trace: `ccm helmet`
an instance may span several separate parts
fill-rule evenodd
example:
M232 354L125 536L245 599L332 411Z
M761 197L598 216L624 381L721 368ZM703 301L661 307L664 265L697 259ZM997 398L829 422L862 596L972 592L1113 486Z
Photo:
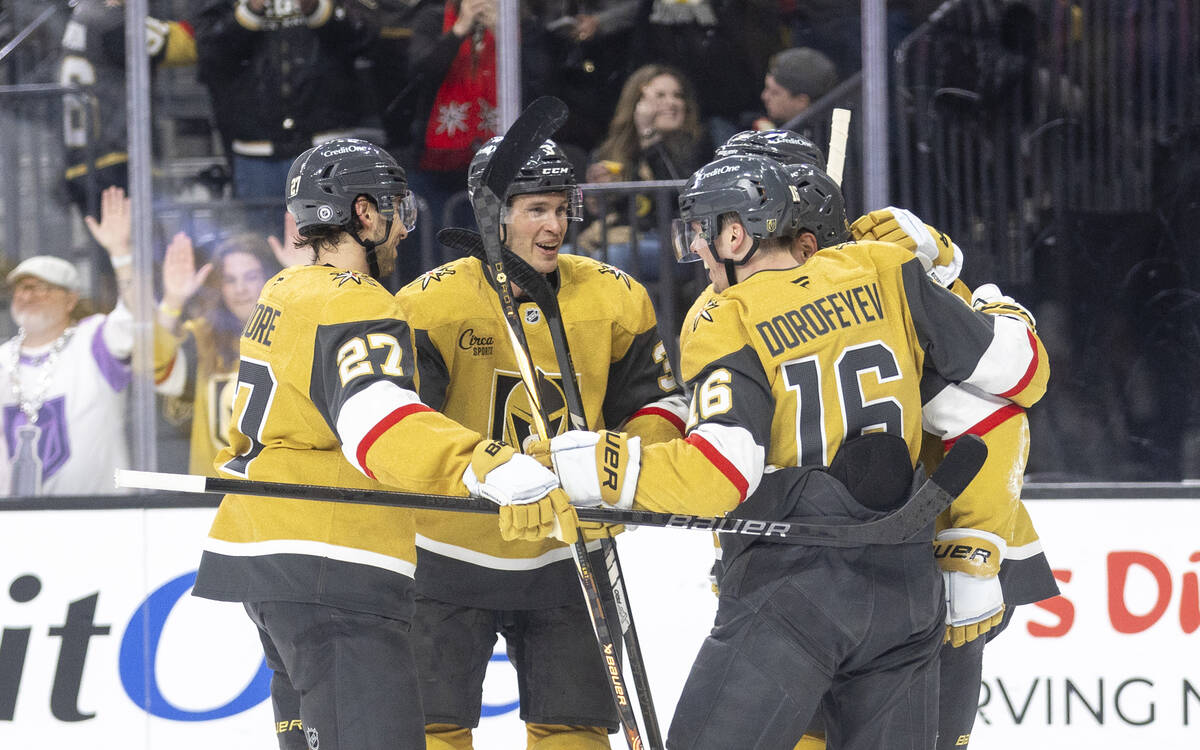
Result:
M817 167L801 165L786 168L796 192L795 212L797 232L810 231L816 237L818 249L838 244L849 239L849 229L845 213L845 203L840 189L824 171Z
M735 155L757 155L769 157L786 166L812 165L822 169L825 164L825 157L820 148L808 138L789 130L776 129L762 131L746 130L731 136L715 153L717 158Z
M573 166L560 146L553 140L547 139L518 171L507 188L506 194L498 197L506 202L516 195L555 192L565 192L568 200L568 219L573 220L582 220L582 198L576 180ZM467 190L472 206L476 208L476 198L482 183L483 175L504 136L495 136L487 141L475 154L468 168Z
M676 220L673 232L677 257L681 260L695 260L691 244L698 240L704 241L713 257L722 262L730 285L736 283L735 268L748 262L757 250L762 239L774 238L784 239L794 236L797 228L792 185L786 170L775 161L764 156L738 155L724 157L709 163L691 176L679 196L681 219ZM712 240L720 230L720 216L734 212L753 240L750 250L740 262L718 257Z

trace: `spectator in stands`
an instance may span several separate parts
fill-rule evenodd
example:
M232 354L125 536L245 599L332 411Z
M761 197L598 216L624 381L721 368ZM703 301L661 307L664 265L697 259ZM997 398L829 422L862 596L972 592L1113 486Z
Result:
M838 83L838 73L833 63L823 54L811 48L799 47L782 51L771 58L760 97L766 110L766 118L755 119L749 126L756 130L772 130L777 129L796 130L800 127L797 120L809 107L812 103L829 93Z
M229 154L235 198L279 201L293 158L314 145L358 130L368 118L366 99L355 85L355 58L365 51L377 33L371 13L360 0L295 0L287 3L264 0L209 0L195 17L199 80L208 87L218 127ZM272 208L256 226L275 229L279 212Z
M60 84L82 87L86 94L64 96L64 144L67 150L65 176L68 195L86 217L99 209L100 192L110 185L127 187L127 136L125 65L125 13L122 0L78 0L64 29L59 75ZM147 53L155 66L183 66L196 63L196 47L190 24L180 21L167 21L146 17Z
M257 234L242 232L218 244L209 263L197 268L191 238L178 232L167 247L162 270L163 296L156 313L154 365L157 391L166 397L165 408L167 419L177 425L190 428L190 473L215 475L212 462L219 450L228 445L227 430L237 386L239 340L241 331L255 308L262 287L279 269L267 239Z
M699 107L690 82L681 72L666 66L654 64L640 67L625 82L605 139L595 151L587 171L587 183L648 180L683 180L710 158L713 147L706 129L700 124ZM653 227L657 218L653 200L648 196L638 196L631 216L626 197L610 199L589 199L588 208L595 220L577 238L577 247L586 254L606 259L644 280L657 278L657 244L654 235L644 234L639 238L639 260L635 262L628 248L633 230L644 233ZM608 255L601 253L606 239Z
M792 45L814 48L828 57L845 79L862 68L862 38L861 5L840 0L796 0L785 16L785 25L789 28ZM941 0L892 0L886 3L885 31L889 54L921 19L926 18L941 4Z
M603 137L607 123L616 106L621 86L635 66L633 59L634 26L640 0L563 0L545 4L554 10L544 20L544 26L550 34L550 53L555 75L553 92L569 106L569 120L555 133L555 140L561 145L575 146L587 153L594 149ZM580 173L585 164L577 164Z
M736 123L741 113L756 108L754 95L763 77L767 56L783 47L779 20L780 2L773 0L642 0L635 24L633 47L639 64L658 63L677 68L691 81L704 84L697 93L701 113L716 142L721 142L738 130Z
M0 488L15 496L95 494L113 493L113 472L130 464L125 420L133 337L133 318L125 303L133 271L127 202L119 200L122 190L113 186L101 194L102 221L86 217L87 226L99 244L109 250L121 297L111 313L87 315L81 302L82 278L72 263L50 255L33 256L21 262L5 277L12 291L11 316L19 327L17 335L0 346L0 394L5 452L0 463Z
M409 63L411 77L403 96L413 111L410 153L402 161L416 166L407 173L412 190L426 201L435 222L441 222L448 197L463 190L467 167L476 150L498 131L496 33L500 0L422 0L413 16ZM521 71L524 91L546 92L551 74L545 51L545 33L523 8L521 28ZM469 227L474 221L464 195L460 210L445 223Z

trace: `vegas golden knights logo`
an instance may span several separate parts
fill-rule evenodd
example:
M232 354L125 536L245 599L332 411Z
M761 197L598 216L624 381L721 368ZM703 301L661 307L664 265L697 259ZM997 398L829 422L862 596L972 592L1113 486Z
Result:
M502 441L519 449L526 437L536 432L533 414L528 394L518 373L495 372L493 410L489 436L493 439ZM561 434L569 429L569 422L560 375L542 373L542 404L549 422L548 427L552 437Z

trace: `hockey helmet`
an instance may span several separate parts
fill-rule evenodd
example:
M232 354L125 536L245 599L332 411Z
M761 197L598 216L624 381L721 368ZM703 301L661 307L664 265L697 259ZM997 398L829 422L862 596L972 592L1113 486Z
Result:
M368 141L354 138L337 138L312 148L297 157L289 170L286 199L287 210L295 217L298 232L303 236L320 227L348 228L352 224L354 202L358 196L365 195L374 201L379 211L389 222L398 218L409 232L415 227L416 213L415 201L408 186L404 170L388 152Z
M757 155L769 157L786 166L809 165L824 169L825 157L820 148L808 138L789 130L777 129L760 131L750 130L742 131L732 136L714 152L716 157L739 155Z
M845 203L840 188L822 169L809 165L787 167L795 193L795 212L797 232L810 231L816 237L818 249L838 244L849 239L849 228L845 212Z
M573 166L562 148L553 140L547 139L517 172L507 189L506 194L498 197L506 202L516 195L555 192L563 192L567 195L569 220L581 220L583 215L581 191L578 187ZM487 141L475 154L468 168L467 191L473 207L482 184L483 175L504 136L495 136Z
M719 229L716 222L723 214L736 213L750 235L757 241L769 238L785 238L794 236L796 229L793 194L788 175L776 161L762 156L737 155L720 158L703 167L692 175L680 193L679 200L681 218L675 221L675 250L680 260L696 260L690 243L698 237L706 242L716 256L711 240Z

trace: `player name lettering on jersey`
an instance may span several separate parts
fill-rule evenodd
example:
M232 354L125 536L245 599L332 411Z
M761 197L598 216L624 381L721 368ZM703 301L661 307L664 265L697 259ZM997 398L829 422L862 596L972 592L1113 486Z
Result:
M259 303L245 325L241 337L255 341L265 346L270 346L272 342L270 338L271 334L275 329L281 311L264 304Z
M884 313L877 284L871 283L832 293L816 299L802 306L759 323L755 327L772 356L802 345L809 341L832 331L883 319Z

